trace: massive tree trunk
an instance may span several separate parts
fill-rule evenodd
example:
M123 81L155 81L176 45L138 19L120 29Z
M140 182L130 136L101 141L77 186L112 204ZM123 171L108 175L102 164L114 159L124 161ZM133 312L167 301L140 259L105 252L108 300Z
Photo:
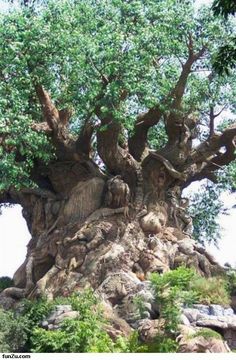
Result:
M187 199L181 198L181 181L176 175L161 158L152 157L141 166L134 168L133 176L118 175L112 176L104 175L97 165L91 160L77 161L56 161L43 169L44 179L44 188L34 189L25 189L18 193L13 191L9 195L16 202L21 203L32 239L29 243L26 260L14 275L15 288L5 289L4 294L17 298L25 296L31 298L46 294L49 298L84 288L88 285L102 293L107 300L121 308L130 295L138 292L147 282L149 274L153 272L165 272L182 264L195 267L198 272L206 276L214 274L221 270L212 257L196 244L191 237L192 221L186 210ZM128 174L132 174L131 169L127 167ZM124 181L125 177L131 181Z

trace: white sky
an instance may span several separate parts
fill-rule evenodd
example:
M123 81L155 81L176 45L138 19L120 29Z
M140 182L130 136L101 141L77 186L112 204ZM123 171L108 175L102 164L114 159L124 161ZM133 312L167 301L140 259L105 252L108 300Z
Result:
M26 223L22 216L21 211L21 207L17 205L11 208L4 208L0 217L0 276L12 276L17 269L23 262L25 258L26 254L26 246L29 241L31 237L28 231Z
M12 276L17 269L24 261L26 254L26 246L30 239L30 235L28 231L26 223L21 214L21 207L17 205L12 208L3 209L2 215L0 217L0 276ZM228 262L235 266L236 264L236 244L233 242L236 241L235 231L236 219L236 209L232 209L229 215L223 215L219 217L219 222L223 229L222 236L222 241L219 242L219 251L214 247L209 248L211 252L221 264ZM226 206L228 206L236 204L236 195L230 195L225 194L224 199ZM197 0L197 7L203 4L208 4L212 2L212 0ZM4 2L0 0L0 11L4 11L5 7Z

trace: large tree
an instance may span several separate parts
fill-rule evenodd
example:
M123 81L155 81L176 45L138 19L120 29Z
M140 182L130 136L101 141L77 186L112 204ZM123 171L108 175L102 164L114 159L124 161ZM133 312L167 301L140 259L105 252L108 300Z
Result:
M61 293L64 285L71 289L89 284L96 288L103 286L110 275L122 271L143 280L151 271L164 271L184 261L195 266L201 272L208 276L218 267L212 258L194 244L188 251L181 241L191 238L192 222L187 212L188 200L181 197L182 190L196 180L207 179L216 183L218 173L235 160L236 124L231 121L217 130L219 116L224 113L232 115L235 110L235 71L227 77L217 75L212 68L212 61L220 46L235 29L230 19L227 24L219 18L215 18L209 9L205 8L197 13L191 1L163 0L158 1L146 0L80 0L58 1L26 3L0 16L1 53L0 58L0 164L1 168L0 203L21 204L32 238L28 246L27 259L14 276L16 287L4 292L16 296L35 296L36 292ZM124 297L120 287L117 292Z

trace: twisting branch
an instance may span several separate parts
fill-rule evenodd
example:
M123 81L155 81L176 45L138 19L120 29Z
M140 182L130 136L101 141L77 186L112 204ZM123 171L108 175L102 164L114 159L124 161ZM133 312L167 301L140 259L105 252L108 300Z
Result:
M155 158L163 164L169 173L174 179L178 179L184 181L186 180L186 176L185 174L180 172L176 170L170 162L170 161L163 157L162 155L151 152L150 153L150 157L154 157Z
M205 44L198 52L194 53L193 46L193 41L190 33L188 44L187 43L188 49L188 57L185 63L183 64L181 73L179 78L175 86L170 95L172 102L170 108L170 113L166 120L166 129L168 136L169 143L173 143L177 141L181 135L180 132L181 132L180 125L182 125L182 116L181 118L178 112L181 110L181 105L183 97L186 87L188 78L192 70L192 66L197 60L201 58L206 50Z
M190 153L189 157L186 162L185 170L184 171L188 176L188 182L211 176L214 171L218 170L231 162L236 159L236 124L229 126L221 135L214 134L212 137L205 141Z
M109 80L107 76L104 74L102 72L97 66L94 62L92 58L89 55L88 58L90 62L95 70L100 76L105 86L109 84Z
M147 145L147 138L149 129L158 123L164 114L163 108L170 103L171 98L170 113L166 118L166 128L169 140L169 143L173 143L181 137L180 130L179 116L178 112L181 107L181 103L186 86L188 77L191 72L192 66L203 55L206 50L206 46L203 46L202 49L195 53L193 49L193 43L192 36L189 34L189 39L187 44L188 48L188 57L186 61L182 66L182 70L179 78L174 88L162 102L162 107L158 104L144 113L139 115L134 127L134 132L128 141L130 153L136 160L140 161Z
M147 138L149 129L155 125L159 122L163 113L159 106L156 106L144 113L139 115L135 124L134 128L134 132L132 136L128 139L129 150L132 156L138 161L140 161L147 145Z
M210 106L210 111L208 115L209 115L209 137L212 137L214 135L215 125L214 127L215 119L219 116L220 116L222 112L226 109L226 106L223 107L219 112L215 114L214 111L214 107L212 106Z
M70 111L66 109L58 110L53 103L48 93L41 85L37 84L35 87L36 93L40 102L44 118L44 122L40 124L33 124L33 129L43 131L52 138L52 143L55 148L57 158L61 160L81 160L87 158L85 154L83 154L81 150L76 148L76 142L74 138L69 134L68 128L69 120L71 116Z
M119 144L119 137L122 131L122 127L120 123L114 119L112 113L104 115L98 106L96 114L99 118L101 122L101 128L97 132L97 147L98 153L101 158L112 174L121 174L127 170L136 169L137 165L135 160L129 153L126 149L122 148Z
M76 141L76 147L77 151L80 151L85 154L89 156L91 155L92 147L91 148L92 137L96 128L96 126L90 121L86 121L88 122L85 122L81 129L78 137Z

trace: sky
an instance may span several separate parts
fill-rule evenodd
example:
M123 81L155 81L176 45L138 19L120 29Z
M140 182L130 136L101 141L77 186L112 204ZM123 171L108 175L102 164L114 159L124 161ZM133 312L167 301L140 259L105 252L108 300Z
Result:
M28 231L26 223L21 213L21 208L18 204L11 208L4 208L0 217L0 276L8 276L12 277L17 268L24 262L27 249L27 245L31 237ZM236 250L235 252L236 245L234 242L236 237L235 233L236 215L236 208L230 210L229 215L221 215L219 218L219 222L222 228L222 239L219 243L219 250L211 246L208 249L222 265L226 262L231 263L234 267L236 264ZM223 194L223 199L226 206L231 207L236 204L236 194L231 195ZM209 4L212 0L198 0L196 8L203 4ZM5 7L4 2L0 0L0 11L4 11Z

